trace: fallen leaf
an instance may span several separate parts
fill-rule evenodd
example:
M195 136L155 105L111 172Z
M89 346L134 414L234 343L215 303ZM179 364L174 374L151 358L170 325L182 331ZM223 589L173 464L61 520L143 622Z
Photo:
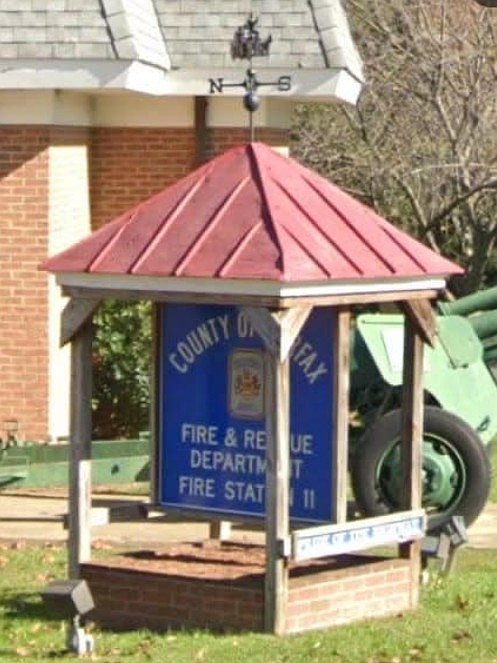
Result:
M201 649L197 651L194 657L194 660L198 661L202 661L204 659L205 655L205 649Z
M467 631L458 631L453 634L451 640L452 643L455 644L461 643L472 639L471 634Z
M469 605L469 601L468 599L464 599L461 595L457 595L456 600L456 606L458 609L462 611L466 609Z
M0 556L0 568L5 566L8 564L9 560L7 557Z
M28 648L24 647L18 647L15 651L17 656L21 657L25 657L29 655L30 655L31 651Z
M422 652L419 648L413 648L408 652L410 657L412 660L416 660L421 658Z

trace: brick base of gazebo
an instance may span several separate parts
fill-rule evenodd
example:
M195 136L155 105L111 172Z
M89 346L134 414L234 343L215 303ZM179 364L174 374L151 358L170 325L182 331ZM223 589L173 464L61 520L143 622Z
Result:
M100 625L123 629L146 627L156 630L183 627L203 627L226 631L261 631L264 627L264 572L259 570L232 578L233 562L207 560L200 570L197 559L176 549L176 557L144 551L83 564L81 576L88 581L97 606L92 617ZM408 560L364 555L346 555L335 559L291 566L285 634L333 626L367 618L398 614L415 607L417 602L417 579L413 579ZM248 546L249 551L263 557L264 549ZM246 559L247 549L238 545ZM191 561L192 570L187 569Z

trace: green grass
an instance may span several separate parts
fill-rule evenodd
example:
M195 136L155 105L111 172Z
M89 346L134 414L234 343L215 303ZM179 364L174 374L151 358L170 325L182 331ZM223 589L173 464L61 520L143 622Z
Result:
M497 556L494 551L461 550L458 558L456 571L447 579L435 578L428 587L423 588L421 605L418 611L390 619L376 620L356 625L284 638L255 634L216 634L200 631L177 631L161 634L144 631L122 633L94 630L97 660L119 663L167 662L280 663L385 663L446 662L497 663L497 640L494 633L497 620ZM7 544L0 546L0 661L7 663L14 661L75 661L74 655L65 652L64 623L50 619L38 593L41 587L51 579L65 577L65 550L63 546L12 548Z
M96 644L95 660L113 663L141 663L153 661L160 663L243 663L367 663L497 663L497 639L495 635L497 620L497 551L463 549L459 552L455 571L447 578L435 577L428 586L423 588L420 608L416 612L389 619L375 620L359 624L280 639L262 634L217 634L201 631L177 631L161 634L144 631L120 633L93 628ZM50 618L39 596L40 588L52 579L66 577L65 559L67 550L62 545L13 547L9 544L0 544L0 662L9 663L15 661L75 661L75 656L65 651L65 623ZM497 503L497 441L491 451L494 480L490 500ZM110 554L104 550L94 552L94 556Z

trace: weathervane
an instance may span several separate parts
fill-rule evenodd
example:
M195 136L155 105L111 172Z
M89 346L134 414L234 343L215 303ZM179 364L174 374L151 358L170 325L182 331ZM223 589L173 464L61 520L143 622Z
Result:
M275 82L262 82L258 80L252 65L252 57L268 57L272 38L271 34L263 40L255 26L258 21L251 13L245 24L236 29L231 44L231 55L233 59L244 59L249 60L249 67L246 71L245 79L239 83L225 83L223 77L209 79L211 94L222 93L225 87L243 87L246 91L243 99L244 107L249 112L250 124L250 140L254 141L253 113L258 109L260 101L256 90L262 86L276 86L279 92L288 92L291 88L291 76L285 75L279 77Z

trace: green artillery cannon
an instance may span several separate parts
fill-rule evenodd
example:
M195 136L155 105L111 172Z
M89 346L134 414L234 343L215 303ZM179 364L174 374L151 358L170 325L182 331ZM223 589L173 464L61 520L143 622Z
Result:
M497 432L497 287L455 301L439 303L437 319L438 334L434 348L426 348L424 366L424 398L425 402L422 475L423 487L423 505L430 517L431 526L436 526L456 515L463 516L467 526L474 521L484 507L490 489L491 471L487 447ZM378 515L398 508L400 491L400 407L402 372L403 316L393 314L375 313L358 315L352 338L351 406L357 426L351 426L351 477L354 494L359 510L366 515Z

